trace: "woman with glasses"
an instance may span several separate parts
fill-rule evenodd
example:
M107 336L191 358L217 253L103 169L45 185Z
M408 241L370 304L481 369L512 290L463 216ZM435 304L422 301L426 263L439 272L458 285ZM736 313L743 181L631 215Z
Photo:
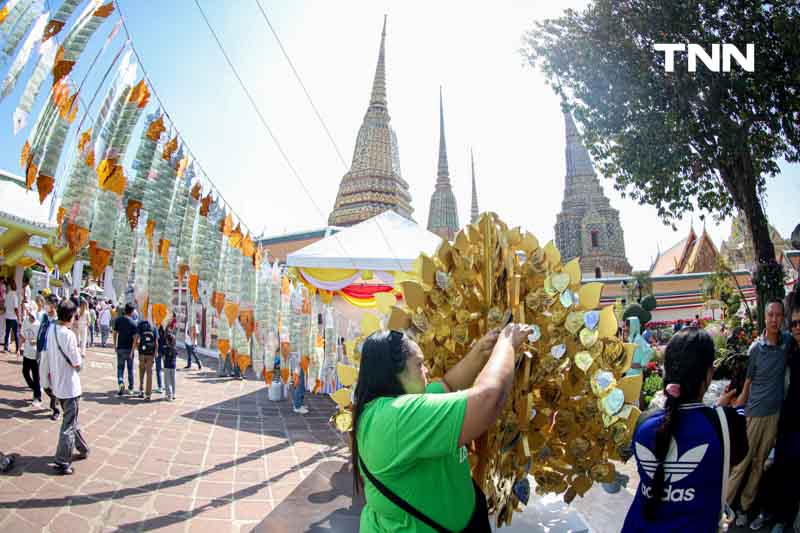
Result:
M476 342L466 356L445 374L442 380L429 383L423 355L418 345L405 334L395 331L373 333L364 341L354 401L352 436L352 457L355 491L364 493L366 500L360 522L360 532L490 531L485 496L471 479L466 445L485 432L500 414L512 387L516 352L531 330L525 325L509 324L501 331L493 330Z

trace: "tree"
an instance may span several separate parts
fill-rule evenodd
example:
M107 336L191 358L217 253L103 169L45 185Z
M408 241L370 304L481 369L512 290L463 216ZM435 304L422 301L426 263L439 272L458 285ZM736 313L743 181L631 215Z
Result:
M742 211L749 227L757 260L765 265L776 257L762 203L767 178L779 172L777 161L800 162L800 4L795 0L760 1L752 0L596 0L580 13L569 9L560 18L541 21L526 36L527 46L522 50L532 66L541 68L566 108L583 127L585 140L604 176L615 179L615 188L642 203L654 205L664 223L670 223L696 208L709 211L718 219L729 216L734 208ZM744 52L748 43L755 44L755 70L748 73L734 61L729 72L714 73L699 62L695 72L688 72L685 54L675 54L674 72L665 72L665 54L654 49L656 43L700 44L710 55L712 43L731 43Z

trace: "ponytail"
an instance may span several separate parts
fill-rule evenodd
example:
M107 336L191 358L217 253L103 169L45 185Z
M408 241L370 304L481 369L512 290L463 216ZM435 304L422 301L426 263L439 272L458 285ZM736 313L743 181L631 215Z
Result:
M705 330L695 327L687 327L682 329L671 338L665 350L665 391L666 400L661 424L656 431L654 454L658 463L653 477L652 496L645 499L644 516L647 521L655 521L666 483L665 460L679 424L680 405L696 400L704 392L700 389L704 385L708 370L713 364L715 353L713 341Z

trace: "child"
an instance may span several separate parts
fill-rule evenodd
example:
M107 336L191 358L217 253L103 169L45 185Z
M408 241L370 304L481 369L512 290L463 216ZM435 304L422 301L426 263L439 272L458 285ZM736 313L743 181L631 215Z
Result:
M37 409L41 407L41 389L39 381L39 368L37 350L37 336L40 323L37 316L38 312L37 306L31 302L27 302L23 307L23 311L24 315L21 339L23 343L23 362L22 373L25 380L32 391L33 395L32 406Z
M171 401L175 399L175 387L176 357L177 353L176 346L176 341L173 329L168 329L165 334L163 339L164 343L163 359L164 367L164 378L167 400Z

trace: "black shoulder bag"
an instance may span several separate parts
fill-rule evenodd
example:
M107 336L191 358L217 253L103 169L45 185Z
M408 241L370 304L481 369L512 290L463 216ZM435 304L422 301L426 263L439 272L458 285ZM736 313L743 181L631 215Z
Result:
M424 514L388 488L376 478L373 475L366 466L359 454L359 464L361 470L375 487L388 499L404 511L430 527L439 533L452 533L452 532ZM475 507L468 523L461 533L487 533L491 532L488 516L488 510L485 496L473 479L473 486L475 493Z

